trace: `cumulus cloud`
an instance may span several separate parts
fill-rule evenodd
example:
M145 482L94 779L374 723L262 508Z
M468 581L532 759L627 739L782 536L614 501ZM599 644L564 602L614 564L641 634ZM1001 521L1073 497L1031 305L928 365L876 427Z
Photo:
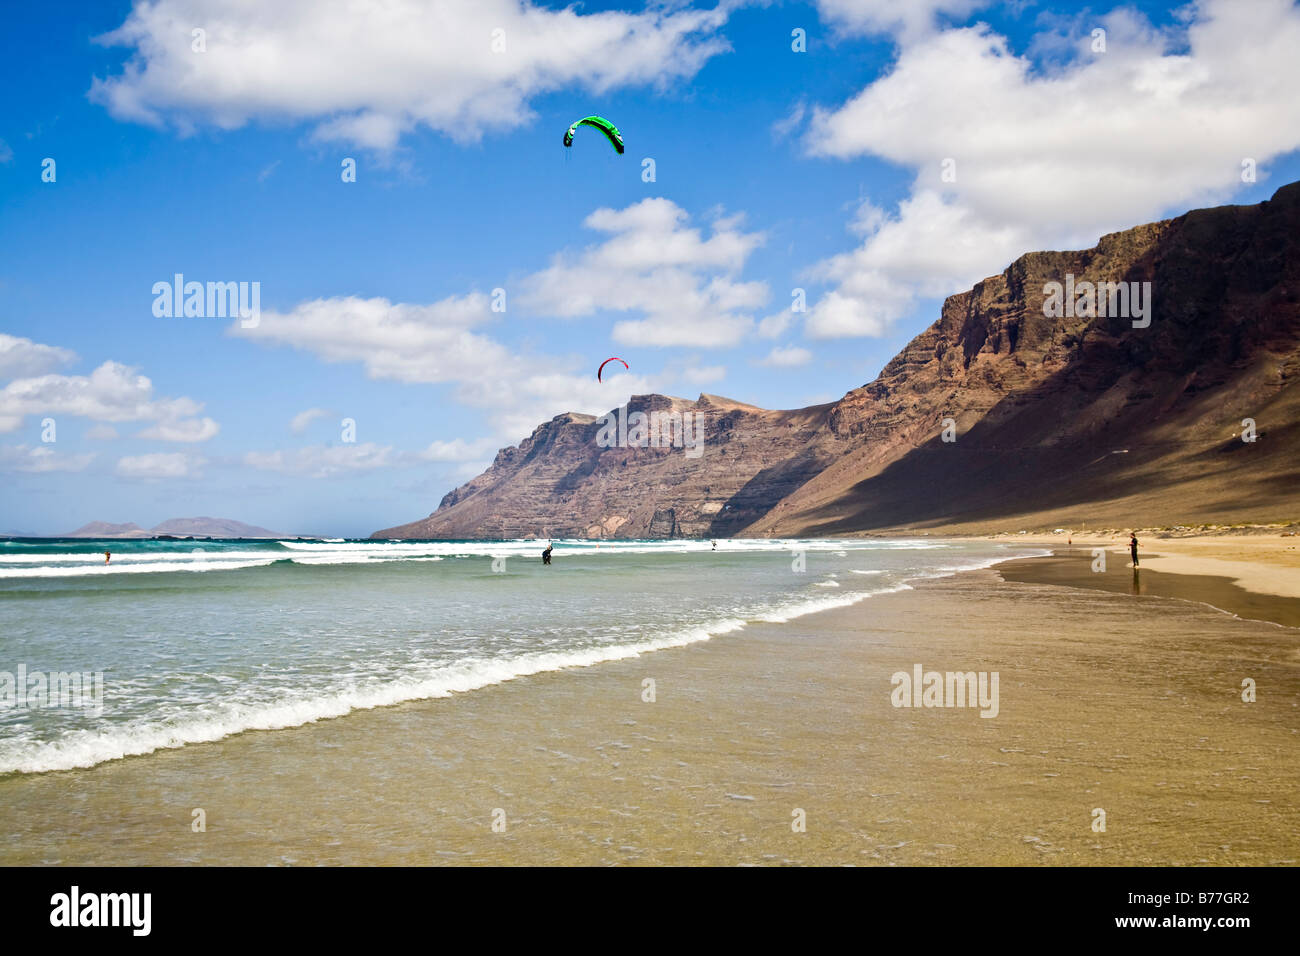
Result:
M321 445L269 452L247 452L243 458L244 464L254 468L296 476L314 478L325 478L347 473L363 472L391 466L399 462L391 446L380 446L373 443L345 443L337 445Z
M196 443L205 441L215 436L219 431L219 426L212 418L177 418L158 422L137 433L136 437L140 438L174 442Z
M47 373L60 366L76 360L76 354L67 349L36 343L29 339L0 333L0 381L22 376L35 376Z
M725 379L727 371L726 367L722 365L703 366L689 365L680 372L681 381L696 386L712 384Z
M202 467L206 462L203 458L179 452L173 453L151 453L134 456L125 456L119 459L115 473L124 478L149 480L195 478L201 477Z
M145 421L154 423L140 435L171 441L194 442L207 440L217 433L219 426L210 418L198 418L204 405L189 398L154 398L152 382L131 368L108 360L87 376L69 376L53 374L14 380L0 390L0 433L18 429L27 415L69 415L83 417L99 422Z
M1121 9L1098 20L1107 31L1107 52L1093 54L1086 30L1074 38L1071 58L1045 69L1011 51L1006 40L984 25L932 33L903 46L893 70L836 108L815 107L805 142L810 154L845 159L874 155L909 168L916 174L911 195L891 214L865 203L853 226L864 238L859 248L811 270L834 286L810 312L806 329L815 337L880 334L921 296L948 295L1000 270L1019 253L1044 248L1087 247L1103 234L1191 207L1223 202L1240 188L1243 157L1263 163L1300 147L1300 58L1300 10L1288 0L1258 0L1245 17L1240 6L1224 0L1203 0L1188 9L1186 22L1160 31L1132 11Z
M631 395L662 391L663 387L659 378L628 373L605 377L603 382L597 382L592 370L573 371L573 364L566 362L533 362L523 363L518 377L498 376L495 380L464 383L457 392L467 404L488 408L498 434L512 442L528 435L543 421L565 412L599 415L626 402Z
M524 306L556 317L583 317L603 311L634 312L645 317L616 322L612 337L621 344L640 346L726 347L738 343L754 326L749 311L762 305L769 296L764 282L741 282L737 277L749 256L764 240L763 234L740 232L740 216L714 220L707 239L698 228L689 227L687 212L666 198L649 198L620 210L601 208L590 214L583 223L590 229L610 234L610 238L577 254L560 253L549 267L525 280Z
M820 17L842 35L894 34L909 40L930 31L936 26L941 17L960 21L970 16L972 12L988 4L988 0L862 0L815 0Z
M393 303L384 298L339 297L302 302L289 312L263 311L258 325L247 329L237 321L228 330L234 335L265 343L287 345L313 353L329 363L361 360L370 378L429 383L453 381L465 376L485 374L507 359L507 349L471 328L493 318L487 296L474 293L425 305Z
M102 424L98 424L88 429L84 434L85 438L93 440L114 440L118 438L119 434L115 428L110 425Z
M290 429L295 434L301 434L308 428L312 421L330 415L329 411L321 408L311 408L303 411L294 416L290 423Z
M812 353L807 349L797 346L774 347L765 358L759 361L760 365L771 367L795 367L804 365L811 361Z
M518 0L387 0L382 4L357 4L342 0L278 0L274 3L231 3L226 0L156 0L136 4L123 24L100 41L134 50L121 73L94 81L90 96L119 118L159 125L170 122L185 132L205 122L227 130L250 122L314 122L316 137L385 150L395 147L403 134L423 125L461 141L474 141L486 131L515 128L534 117L529 100L551 91L585 89L598 96L619 87L678 84L692 77L709 58L729 48L718 32L728 16L728 4L706 11L665 3L639 13L608 11L584 14L575 6L557 10ZM203 28L206 52L193 52L192 30Z
M1027 228L985 222L961 202L947 201L934 190L921 190L900 203L898 216L886 217L868 203L861 208L856 222L866 241L853 251L835 256L809 270L814 277L833 283L834 288L808 309L805 332L813 338L885 335L891 323L906 313L918 296L937 297L958 291L999 270L1019 254L1033 248Z
M396 303L384 298L334 297L303 302L285 312L263 310L257 327L232 323L227 333L264 344L298 348L328 362L359 362L371 378L414 384L452 384L459 403L489 411L494 431L492 442L515 441L529 434L541 420L569 411L600 415L626 401L631 394L659 391L677 379L694 385L726 375L720 366L685 371L675 378L619 371L600 382L572 357L518 354L488 334L486 327L495 319L488 296L475 292L426 304ZM649 199L622 209L598 209L587 218L588 227L610 234L610 238L577 254L559 254L549 267L523 279L519 300L525 309L555 317L579 318L605 308L636 312L645 317L616 324L614 338L625 344L715 346L735 344L753 325L753 320L739 311L761 303L768 295L763 283L742 283L734 278L763 236L742 231L740 215L714 218L708 235L688 224L686 212L666 199Z
M427 305L395 303L383 298L336 297L302 303L287 313L263 312L258 327L245 330L237 321L228 328L228 333L264 344L296 347L329 362L359 362L371 378L414 384L453 384L458 402L490 411L497 435L513 442L530 433L538 421L569 410L598 414L623 402L634 391L653 391L654 381L644 376L622 374L597 382L591 369L578 370L572 359L519 355L473 327L492 318L488 297L475 293Z
M784 139L792 134L803 122L807 113L807 103L800 99L787 115L771 124L770 131L774 139Z
M431 442L429 446L416 454L418 458L429 461L454 462L480 461L492 455L497 449L496 441L489 437L469 441L459 438L448 441L438 440Z
M757 328L757 334L763 338L773 339L781 336L791 324L794 314L792 310L785 310L766 317L759 321Z
M59 454L49 445L28 446L24 445L0 447L0 471L13 471L30 473L77 472L84 470L95 457L94 453L66 455Z

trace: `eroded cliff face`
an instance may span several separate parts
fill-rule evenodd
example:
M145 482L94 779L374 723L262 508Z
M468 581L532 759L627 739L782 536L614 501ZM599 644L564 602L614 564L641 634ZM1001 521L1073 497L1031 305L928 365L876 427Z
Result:
M1089 251L1028 253L996 275L945 301L939 319L886 365L876 380L828 406L776 413L706 395L694 402L639 395L628 409L701 412L705 423L704 455L692 459L676 448L601 448L591 416L563 415L543 425L517 448L504 449L488 471L454 492L425 520L375 533L382 537L513 537L521 535L607 537L842 534L885 529L984 530L1004 522L1149 524L1292 519L1300 508L1300 184L1291 184L1262 205L1208 209L1105 236ZM1123 315L1104 288L1093 309L1044 309L1045 287L1123 282L1132 297ZM1240 441L1247 417L1255 423L1257 442ZM1150 307L1145 318L1134 315L1138 302Z
M1007 270L946 301L939 321L913 340L870 385L847 394L830 413L830 428L855 440L833 463L747 529L748 534L834 534L894 528L960 530L989 529L1011 519L1026 524L1161 524L1288 519L1300 512L1300 391L1300 185L1287 186L1260 206L1210 208L1103 237L1095 249L1078 252L1037 252L1020 257ZM1121 282L1150 295L1149 326L1131 314L1045 315L1045 287L1069 276L1079 283ZM1257 423L1259 441L1240 441L1246 417ZM943 442L943 419L954 419L954 441Z
M622 417L632 421L634 413L692 415L700 430L698 455L686 440L665 446L657 431L654 438L659 447L610 446L611 435L601 436L602 419L566 413L542 425L516 448L503 449L487 472L445 496L437 511L424 520L375 533L375 537L498 538L528 537L657 538L725 536L751 523L829 462L807 452L812 436L824 425L830 405L789 412L765 410L707 394L694 401L646 394L631 398ZM627 438L637 441L634 429L629 428Z

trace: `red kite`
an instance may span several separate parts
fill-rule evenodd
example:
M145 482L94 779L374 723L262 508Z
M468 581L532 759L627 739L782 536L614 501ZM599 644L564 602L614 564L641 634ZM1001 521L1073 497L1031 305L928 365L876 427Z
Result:
M598 370L598 381L602 381L601 377L604 367L611 362L617 361L624 365L625 369L631 370L626 362L620 358L615 357L611 357L602 362Z

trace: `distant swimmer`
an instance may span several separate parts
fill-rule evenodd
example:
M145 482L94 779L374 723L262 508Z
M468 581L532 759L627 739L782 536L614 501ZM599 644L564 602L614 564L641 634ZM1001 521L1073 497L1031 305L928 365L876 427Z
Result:
M105 550L105 563L106 565L110 563L111 555L110 551Z
M1138 554L1138 541L1135 532L1131 534L1130 545L1129 543L1132 562L1134 568L1138 567L1139 563Z
M716 551L717 549L717 544L715 539L713 542L712 540L712 550Z
M548 547L543 551L542 556L544 565L551 565L551 557L553 548L553 544L548 543Z

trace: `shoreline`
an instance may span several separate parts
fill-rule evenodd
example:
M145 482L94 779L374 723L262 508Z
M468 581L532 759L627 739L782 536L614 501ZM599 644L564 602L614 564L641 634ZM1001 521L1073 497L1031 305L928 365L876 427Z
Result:
M1252 593L1300 599L1300 535L1263 529L1248 533L1236 532L1177 535L1138 529L1140 569L1167 573L1228 578L1239 587ZM1075 550L1089 552L1100 547L1107 552L1107 563L1128 565L1128 532L1106 532L1034 536L1008 536L1006 540L1034 543L1055 550L1061 549L1064 538ZM998 535L992 538L963 540L1005 540Z
M1300 629L1300 599L1243 587L1241 578L1180 571L1152 570L1143 563L1137 568L1108 559L1105 571L1093 571L1094 560L1090 550L1076 548L1071 551L1059 549L1049 556L1007 560L994 567L1005 582L1033 585L1052 585L1127 595L1131 597L1165 599L1197 604L1237 619L1270 624L1291 629Z
M285 730L260 731L75 770L0 778L0 803L13 823L0 842L0 863L21 864L546 864L1211 864L1294 865L1300 856L1300 757L1295 746L1300 667L1291 633L1188 603L1126 599L1102 590L1004 581L997 566L914 582L912 588L782 623L769 623L638 658L524 677L452 697L393 705ZM914 667L1001 672L1001 709L993 720L972 709L901 709L891 705L891 675ZM1242 675L1258 682L1258 703L1239 700ZM1111 816L1107 834L1093 832L1091 813L1100 806ZM191 814L204 809L208 830L192 832ZM806 812L806 833L790 828L796 810ZM644 701L646 678L656 681L656 701ZM506 832L491 829L497 809L505 815Z
M1212 533L1178 534L1139 529L1139 564L1136 575L1129 558L1126 532L1082 532L1057 535L997 535L986 539L963 537L955 540L1006 540L1041 546L1052 551L1051 557L1008 561L996 566L1005 580L1031 584L1054 584L1140 596L1165 597L1203 604L1225 614L1292 628L1300 627L1300 536L1271 527L1247 531L1225 530ZM1097 550L1105 552L1104 568L1097 571Z

